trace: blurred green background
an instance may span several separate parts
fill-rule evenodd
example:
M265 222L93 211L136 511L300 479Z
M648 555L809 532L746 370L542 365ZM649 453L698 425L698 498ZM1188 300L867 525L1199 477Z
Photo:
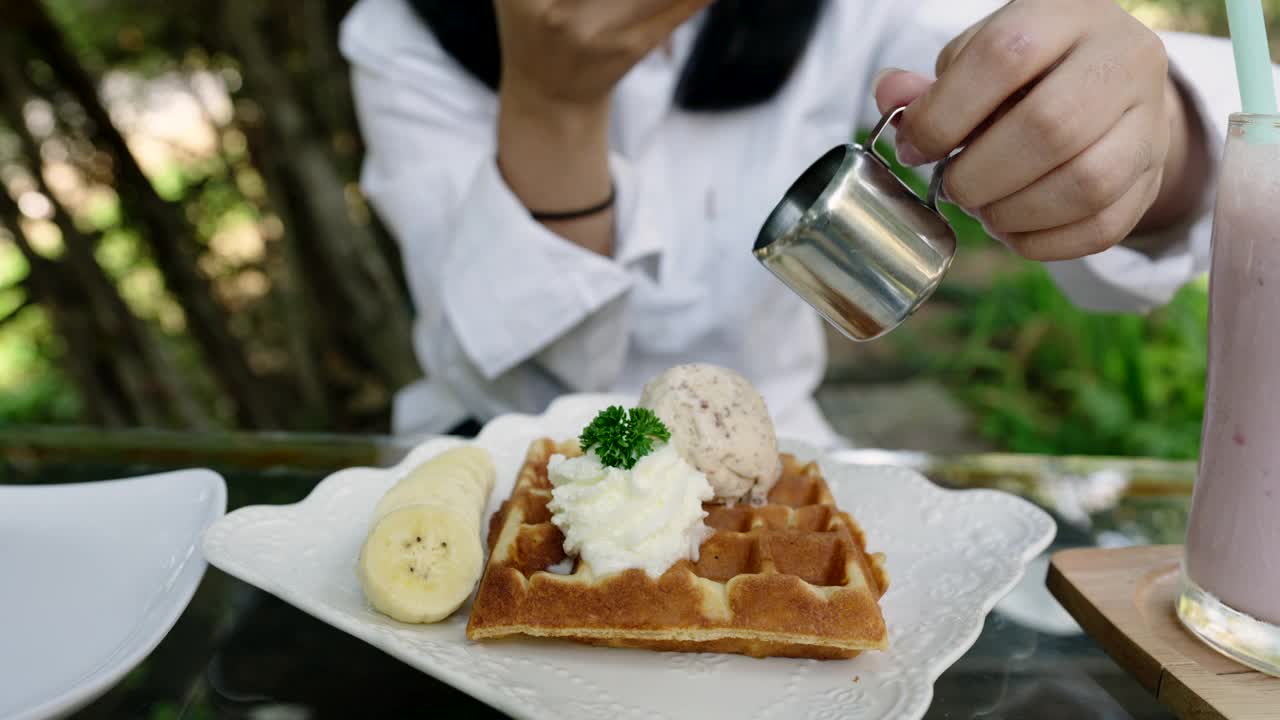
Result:
M0 424L67 424L385 432L392 392L420 374L410 346L411 312L394 244L365 204L356 184L361 148L335 32L350 0L174 2L146 0L12 0L0 21L0 180L8 192L0 192ZM1197 452L1205 366L1206 285L1200 281L1182 291L1172 304L1145 317L1092 315L1072 308L1041 269L996 249L974 222L955 216L963 234L962 263L936 300L937 310L920 316L876 347L877 363L895 377L926 377L942 383L973 415L981 435L995 447L1019 451L1194 457ZM1154 0L1123 4L1154 27L1225 34L1225 12L1221 0ZM833 366L829 384L854 382L846 368ZM1280 0L1266 0L1270 18L1280 18Z

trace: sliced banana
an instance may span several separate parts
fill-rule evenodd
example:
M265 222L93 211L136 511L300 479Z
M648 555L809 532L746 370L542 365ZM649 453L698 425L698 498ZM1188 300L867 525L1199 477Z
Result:
M448 616L466 600L483 572L483 552L480 530L487 501L495 481L495 470L487 451L473 447L460 447L445 451L414 469L382 497L374 510L373 524L359 558L359 576L367 598L375 609L404 623L433 623Z
M421 475L415 473L391 489L380 499L373 513L374 523L396 509L410 505L427 503L456 508L460 515L476 518L477 523L487 501L487 496L477 484L467 478L457 475Z
M483 557L475 522L459 513L455 508L433 505L420 504L405 506L392 511L377 523L367 538L360 556L359 573L366 596L375 609L397 620L408 623L432 623L445 618L458 608L468 597L483 569Z
M398 507L422 502L442 500L444 496L461 503L460 507L470 513L473 508L479 522L495 482L495 470L487 452L479 448L464 446L446 451L427 461L412 471L386 493L375 508L374 517L375 521Z

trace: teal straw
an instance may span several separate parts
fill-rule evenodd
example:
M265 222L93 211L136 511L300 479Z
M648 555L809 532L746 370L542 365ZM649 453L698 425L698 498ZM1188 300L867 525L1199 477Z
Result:
M1230 33L1233 46L1240 93L1244 112L1256 114L1276 114L1277 106L1267 34L1261 0L1226 0Z

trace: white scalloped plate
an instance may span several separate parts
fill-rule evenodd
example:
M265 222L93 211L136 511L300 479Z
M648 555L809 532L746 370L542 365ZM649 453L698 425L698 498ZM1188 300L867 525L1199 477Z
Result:
M229 514L206 532L203 549L210 563L264 590L513 716L527 718L832 718L921 718L930 704L934 680L973 644L991 607L1019 581L1029 561L1050 544L1056 527L1046 512L1010 494L986 490L946 491L906 468L844 465L818 458L838 503L864 527L870 549L886 553L891 586L882 603L890 634L890 649L845 661L770 659L599 648L558 641L468 642L465 637L466 607L441 624L421 626L404 625L374 612L365 601L355 573L356 558L367 529L368 516L380 495L412 467L462 440L440 437L417 447L401 464L389 469L350 468L331 475L296 505L248 507ZM475 442L491 452L499 472L489 508L491 514L509 493L529 442L539 436L572 437L601 407L627 398L585 395L562 398L541 416L509 415L488 423ZM817 455L805 445L784 442L784 448L804 458Z

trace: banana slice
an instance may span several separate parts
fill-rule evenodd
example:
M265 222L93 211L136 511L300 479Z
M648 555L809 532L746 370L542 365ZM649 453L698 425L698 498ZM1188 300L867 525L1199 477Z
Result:
M414 474L395 486L382 497L376 506L373 515L374 525L387 514L401 507L425 503L455 508L459 515L472 518L478 523L488 498L475 483L466 478L455 475L433 476L421 476Z
M376 610L402 622L425 623L440 621L458 608L469 595L483 572L483 551L480 532L484 511L495 481L495 470L488 453L477 447L460 447L446 451L417 467L388 491L374 508L373 525L360 554L358 574L366 596Z
M460 509L469 514L474 512L478 523L482 516L495 480L495 470L488 453L479 448L464 446L446 451L419 466L389 490L378 503L374 513L375 521L398 507L425 502L432 502L449 506L457 502Z
M375 609L397 620L408 623L431 623L445 618L458 608L470 594L483 569L483 558L476 521L453 508L437 505L418 504L405 506L394 510L378 521L366 540L360 556L359 574L366 596Z

